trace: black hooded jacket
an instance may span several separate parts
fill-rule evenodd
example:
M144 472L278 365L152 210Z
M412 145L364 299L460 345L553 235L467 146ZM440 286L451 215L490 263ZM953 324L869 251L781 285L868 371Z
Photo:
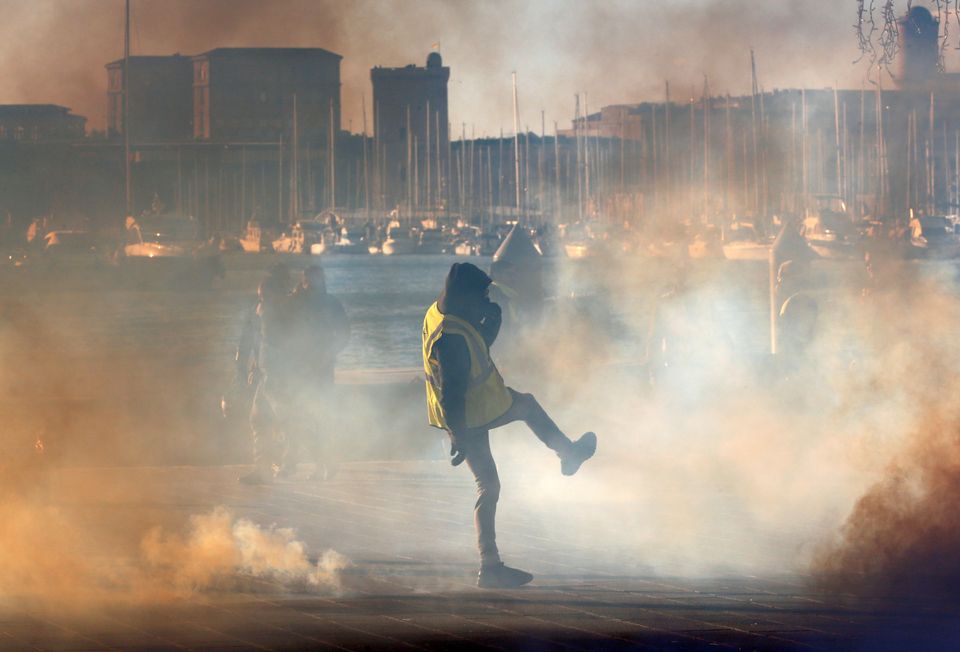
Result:
M441 314L458 316L476 328L489 348L497 337L501 323L500 307L488 299L486 293L491 281L488 275L471 263L455 263L451 268L437 303ZM467 341L459 334L443 334L434 345L439 368L438 374L440 401L449 429L455 433L464 429L466 421L465 402L470 372L470 357Z

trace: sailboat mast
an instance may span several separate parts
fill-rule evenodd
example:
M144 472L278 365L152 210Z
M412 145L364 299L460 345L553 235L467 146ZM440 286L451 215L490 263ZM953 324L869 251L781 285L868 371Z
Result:
M448 187L446 181L448 176L442 166L441 145L440 110L434 111L434 146L435 154L434 159L436 167L435 182L435 196L438 206L442 204L449 210L449 201L444 201L449 198L444 196L444 188ZM449 164L450 157L449 128L449 122L446 130L447 163Z
M125 194L125 218L132 214L131 164L130 159L130 145L129 104L128 100L129 90L130 30L130 0L125 0L125 11L123 81L123 123L124 145L124 172Z
M407 192L407 211L408 219L411 214L413 207L413 175L412 162L413 150L411 126L411 121L410 106L406 105L406 130L407 166L406 170Z
M278 156L277 160L278 164L277 171L277 215L278 223L283 224L283 167L283 134L282 129L280 131L278 145ZM195 188L199 185L198 178L195 184ZM199 209L199 203L197 205Z
M431 149L431 109L429 99L426 103L425 130L425 160L426 182L425 186L426 192L426 207L428 210L432 209L432 172Z
M555 202L554 207L555 223L559 223L562 219L560 214L562 201L561 194L560 158L559 153L559 137L558 124L554 120L554 164Z
M330 206L331 210L336 208L336 153L335 149L336 145L336 134L338 126L334 124L335 115L333 101L329 101L329 122L330 126L329 131L330 169L331 189L330 198L331 202Z
M583 188L582 159L581 116L579 94L575 94L575 115L574 119L576 143L576 163L577 185L578 221L583 222Z
M520 161L519 138L518 96L517 91L517 75L515 71L512 74L513 98L514 143L515 183L515 191L516 207L518 211L518 220L521 207Z
M293 111L292 132L291 155L292 154L290 187L291 191L290 206L290 222L295 223L299 218L300 209L299 192L299 178L300 174L299 165L299 144L297 94L293 93Z
M368 144L366 115L365 104L365 95L361 95L361 100L363 117L362 121L363 135L361 142L363 147L362 153L363 167L364 208L365 208L366 217L369 218L370 205L369 174L367 155Z

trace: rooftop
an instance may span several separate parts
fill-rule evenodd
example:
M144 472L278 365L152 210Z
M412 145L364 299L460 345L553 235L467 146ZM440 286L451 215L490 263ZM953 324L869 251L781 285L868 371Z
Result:
M194 58L203 57L226 57L255 55L260 56L293 57L300 57L309 56L335 58L339 60L343 58L342 55L320 48L301 48L249 47L235 47L231 48L217 48L194 55Z
M178 53L170 55L138 55L129 57L129 61L134 63L141 62L147 63L152 62L158 62L166 60L187 60L191 57ZM125 59L121 58L107 63L105 67L112 67L122 65Z
M68 107L52 104L0 104L0 113L9 115L12 114L23 114L32 113L37 114L41 113L58 114L67 114L72 110Z

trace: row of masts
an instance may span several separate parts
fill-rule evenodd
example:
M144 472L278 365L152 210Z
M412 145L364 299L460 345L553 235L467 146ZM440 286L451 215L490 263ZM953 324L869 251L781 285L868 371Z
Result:
M409 216L428 213L486 219L523 213L563 222L599 218L712 219L718 216L800 213L811 194L831 194L843 197L856 215L903 216L911 209L931 212L960 203L957 162L960 158L960 124L932 92L906 101L885 91L799 91L793 96L708 97L706 83L702 98L685 103L667 102L636 107L641 119L636 133L602 134L588 124L587 97L576 96L573 136L548 135L543 111L539 135L523 128L508 137L470 138L463 123L457 140L440 139L439 112L431 112L430 137L423 143L408 134L405 156L409 171L400 213ZM199 153L185 144L186 158L178 149L176 202L205 215L215 205L229 204L241 217L261 206L261 217L274 220L263 207L272 204L277 221L288 222L305 212L337 207L381 216L397 208L380 196L387 159L376 138L330 134L329 144L301 144L295 118L291 143L276 143L273 157L264 154L269 145L234 146L232 159ZM209 193L237 192L237 202L209 197ZM778 102L778 118L771 117L769 102ZM274 192L262 180L272 177Z
M635 105L621 111L620 131L592 129L587 94L574 96L573 137L560 135L556 121L548 138L543 110L539 136L520 126L517 75L513 74L513 136L481 139L462 122L459 141L450 140L452 125L441 125L439 108L427 105L423 130L413 128L410 107L406 107L405 184L403 197L387 197L387 169L395 165L379 137L380 124L373 124L374 137L368 137L366 98L362 98L362 136L343 135L334 123L334 104L330 103L326 147L301 144L297 97L293 96L291 142L277 141L272 165L264 147L241 148L240 164L194 153L186 163L178 148L175 204L223 227L254 213L271 220L265 206L273 204L277 222L289 222L320 208L361 210L368 216L389 213L455 215L472 220L493 220L506 214L564 221L604 218L620 220L713 218L803 211L811 194L830 193L843 197L857 215L888 216L919 210L935 212L940 204L960 206L960 120L938 116L934 92L921 110L914 96L907 107L892 111L879 81L871 94L861 88L857 106L849 106L852 92L832 90L832 119L826 122L821 91L802 91L790 98L789 127L784 122L783 100L775 118L766 103L777 98L759 87L754 56L751 50L751 93L748 98L712 97L706 76L698 101L692 88L688 103L674 102L668 81L663 102ZM130 50L129 0L125 15L123 96L125 209L131 215L134 202L127 85ZM812 109L807 95L818 92L822 100ZM267 178L272 176L277 191L270 193ZM628 126L624 115L640 116ZM346 147L338 155L338 141ZM342 177L338 195L338 170Z

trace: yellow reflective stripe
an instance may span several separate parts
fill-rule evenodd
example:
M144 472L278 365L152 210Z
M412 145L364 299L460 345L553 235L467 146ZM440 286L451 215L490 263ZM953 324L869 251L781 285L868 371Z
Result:
M442 334L443 326L442 321L441 324L437 326L429 336L426 341L424 347L428 352L432 352L432 347Z

